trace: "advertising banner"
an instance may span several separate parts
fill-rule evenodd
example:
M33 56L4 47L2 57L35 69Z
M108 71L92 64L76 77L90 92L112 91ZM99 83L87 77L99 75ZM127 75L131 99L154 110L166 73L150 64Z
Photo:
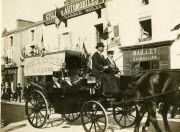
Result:
M48 75L52 75L54 70L60 69L62 66L62 64L65 60L65 53L60 53L56 54L46 55L43 57L38 57L26 58L25 61L25 76L35 76Z
M71 18L86 14L100 9L104 8L105 6L104 0L83 0L76 2L63 7L52 11L47 13L43 14L43 19L45 26L49 25L54 24L56 19L59 18L60 21L64 21Z

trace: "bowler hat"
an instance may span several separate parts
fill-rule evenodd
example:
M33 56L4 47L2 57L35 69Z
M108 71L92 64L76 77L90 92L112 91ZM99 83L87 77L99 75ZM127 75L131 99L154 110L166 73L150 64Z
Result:
M96 49L99 47L105 47L103 43L99 42L101 43L97 43Z
M114 53L114 51L107 51L107 54L109 54L113 55Z

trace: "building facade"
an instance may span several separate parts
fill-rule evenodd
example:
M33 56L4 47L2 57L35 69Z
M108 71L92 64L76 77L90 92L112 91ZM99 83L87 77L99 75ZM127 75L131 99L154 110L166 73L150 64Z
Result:
M56 37L56 44L60 51L64 48L72 50L77 50L78 46L82 47L83 42L91 54L95 51L95 47L98 42L102 41L106 46L106 50L115 50L115 55L114 57L119 68L126 74L130 75L134 74L135 68L134 68L138 63L141 67L141 70L161 69L165 69L180 68L180 64L174 61L174 59L179 58L179 46L178 44L179 42L177 38L179 31L172 31L175 25L179 24L180 20L180 15L177 15L177 13L180 9L176 6L180 2L176 0L170 2L167 0L134 0L136 1L128 0L125 1L121 0L96 0L92 1L84 0L79 1L73 0L66 0L64 7L62 7L57 10L52 11L44 15L44 21L47 28L48 26L48 32L55 30L55 25L49 25L49 22L53 22L51 24L59 25L59 28L55 31ZM108 38L104 38L104 33L108 31ZM176 53L171 51L176 50ZM46 17L50 15L52 17ZM175 58L172 56L176 56Z
M2 53L1 51L2 61L1 65L2 69L2 83L3 83L10 86L12 90L15 90L17 85L17 83L21 83L21 84L23 87L25 82L24 75L24 66L25 58L27 55L31 55L31 51L33 50L33 47L37 47L37 45L41 45L42 32L42 28L43 22L41 21L36 23L28 21L18 19L16 22L16 29L12 31L6 32L2 35Z
M64 6L53 10L43 14L43 22L30 23L24 27L20 24L22 26L15 30L3 34L2 40L3 50L8 51L8 56L15 64L11 66L5 65L4 70L2 67L3 78L3 82L14 82L16 79L16 83L12 83L14 88L17 82L24 83L24 75L25 61L20 60L21 56L21 50L25 47L27 57L25 58L37 59L41 57L38 50L42 51L43 47L47 57L54 53L60 52L66 50L84 52L84 47L91 56L96 51L95 47L98 42L102 42L106 45L105 50L115 50L114 58L119 68L124 74L129 75L135 74L135 67L138 63L141 67L141 70L162 69L180 69L180 64L178 60L180 60L180 36L180 29L172 30L176 25L180 23L180 10L177 5L180 1L176 0L169 2L169 0L125 0L66 0ZM12 77L7 77L6 75L10 76ZM104 52L105 56L106 52Z

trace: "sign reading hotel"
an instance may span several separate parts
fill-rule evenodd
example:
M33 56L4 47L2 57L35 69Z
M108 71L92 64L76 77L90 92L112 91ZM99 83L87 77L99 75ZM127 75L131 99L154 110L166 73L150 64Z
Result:
M52 75L54 71L61 68L62 64L65 60L65 54L63 53L60 53L56 54L46 55L43 57L36 57L26 58L25 61L25 76L35 76L48 75Z
M104 0L82 0L71 4L50 12L43 14L43 18L44 24L47 25L45 26L50 25L55 23L56 16L57 18L59 14L61 18L58 19L65 18L63 19L68 19L79 16L85 14L104 8L105 6Z
M148 49L143 49L133 50L132 53L132 62L143 61L153 60L157 60L158 58L158 49L156 48L146 48Z
M101 9L105 7L104 0L82 0L80 1L79 1L75 3L68 5L63 8L60 8L60 12L61 16L62 16L66 19L67 19L78 16L84 14L89 13L95 11L99 9Z

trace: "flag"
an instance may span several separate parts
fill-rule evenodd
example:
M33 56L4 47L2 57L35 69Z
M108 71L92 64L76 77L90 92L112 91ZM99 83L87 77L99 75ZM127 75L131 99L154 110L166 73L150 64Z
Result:
M22 63L25 59L25 54L26 56L25 51L26 50L25 47L21 46L21 52L20 59Z
M117 26L114 26L114 37L118 37L119 35L119 25L115 25Z
M65 19L65 17L61 15L61 13L59 9L57 7L56 10L56 16L59 20L59 25L62 21L63 22L66 24L67 23L67 19Z
M111 38L109 41L108 49L112 48L116 46L119 46L120 44L119 30L119 25L115 25L117 26L113 26L113 30L110 32L113 32L110 38ZM109 34L109 36L110 36L110 35Z
M109 34L108 27L111 27L110 21L108 21L108 23L106 27L103 31L102 35L102 39L107 40L109 38Z
M42 33L41 44L41 49L40 54L41 52L41 57L43 57L45 53L45 49L44 44L43 34Z
M83 48L82 46L83 50L83 53L86 54L88 53L84 42L83 40Z

